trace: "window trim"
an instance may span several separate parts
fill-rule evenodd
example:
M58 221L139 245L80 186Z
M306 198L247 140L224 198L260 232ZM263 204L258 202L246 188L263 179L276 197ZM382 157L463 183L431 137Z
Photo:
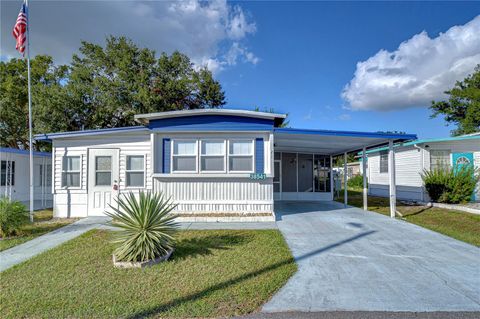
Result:
M146 154L128 154L130 155L125 155L125 189L142 189L146 188ZM141 172L143 173L143 185L141 186L131 186L127 185L128 179L127 177L130 172L138 173ZM128 158L131 157L141 157L139 156L143 157L143 170L134 170L128 169Z
M254 173L255 171L255 138L230 138L232 139L228 139L227 152L227 162L228 166L227 169L227 173ZM230 167L230 158L233 157L251 157L252 161L252 170L248 171L243 171L231 170ZM247 141L251 143L252 149L251 147L252 153L250 154L239 154L241 155L230 154L230 144L233 142L240 142L243 141Z
M191 138L172 138L171 140L170 165L171 170L170 170L172 174L186 174L199 173L199 167L198 163L199 159L199 139ZM177 157L195 157L195 170L182 171L180 170L174 170L174 158ZM175 155L175 149L174 144L179 141L190 142L195 142L195 154L193 155Z
M61 188L64 189L81 189L82 187L82 171L83 155L63 155L62 158L61 182ZM70 186L64 185L64 174L67 173L79 173L79 185L77 186ZM77 171L70 171L66 170L65 159L69 157L74 157L79 158L79 170Z
M205 138L203 139L199 139L199 147L198 154L199 152L198 160L198 164L199 172L203 174L227 173L227 163L228 165L227 158L227 144L228 139L216 138ZM202 167L202 160L203 158L207 158L210 157L223 157L223 164L224 169L222 170L218 170L214 171L210 170L203 170ZM210 155L202 154L203 141L204 142L222 142L223 146L223 154Z

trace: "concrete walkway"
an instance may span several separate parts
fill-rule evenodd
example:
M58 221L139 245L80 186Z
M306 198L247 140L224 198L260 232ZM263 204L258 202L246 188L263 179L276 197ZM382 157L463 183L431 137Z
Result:
M88 217L38 237L24 243L1 252L0 253L0 272L29 259L45 251L53 248L86 232L100 226L110 219L107 217Z
M345 208L341 204L333 202L321 203L287 203L276 205L277 225L284 236L298 264L299 270L276 295L262 308L266 313L296 311L300 312L321 311L397 311L418 312L449 311L480 311L480 249L473 246L406 222L389 218L385 216L351 207Z

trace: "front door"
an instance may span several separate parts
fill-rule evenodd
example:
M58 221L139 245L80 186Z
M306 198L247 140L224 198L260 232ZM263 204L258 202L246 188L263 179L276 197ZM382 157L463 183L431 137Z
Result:
M119 171L118 161L119 163L118 149L89 149L88 162L88 216L102 216L106 210L111 210L109 205L116 205L116 201L118 194L118 189L113 189L118 187Z

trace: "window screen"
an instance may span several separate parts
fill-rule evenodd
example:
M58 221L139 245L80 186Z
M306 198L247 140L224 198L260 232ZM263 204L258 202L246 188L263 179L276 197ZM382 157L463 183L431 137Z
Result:
M382 173L388 173L388 151L385 151L380 153L380 159L379 172Z

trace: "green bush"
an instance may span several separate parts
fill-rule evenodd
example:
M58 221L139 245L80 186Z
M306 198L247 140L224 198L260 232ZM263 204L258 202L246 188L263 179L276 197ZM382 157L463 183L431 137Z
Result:
M447 166L445 167L437 168L429 171L425 170L421 174L424 185L428 193L430 198L433 202L448 203L453 203L451 204L469 202L479 180L478 172L472 166L452 167Z
M363 188L363 175L356 175L352 177L347 181L347 183L348 187L353 188Z
M0 197L0 237L5 237L18 234L20 227L28 223L29 221L29 215L25 206L21 202L17 201L13 201L6 197Z
M112 206L113 212L105 212L108 216L112 217L112 224L121 230L114 232L113 243L117 245L114 254L117 260L122 261L144 261L151 260L164 255L174 247L175 242L174 235L178 228L178 224L174 220L176 215L170 214L176 205L172 203L170 198L167 199L162 193L139 192L138 200L131 191L119 198L117 202L119 207L118 209Z

